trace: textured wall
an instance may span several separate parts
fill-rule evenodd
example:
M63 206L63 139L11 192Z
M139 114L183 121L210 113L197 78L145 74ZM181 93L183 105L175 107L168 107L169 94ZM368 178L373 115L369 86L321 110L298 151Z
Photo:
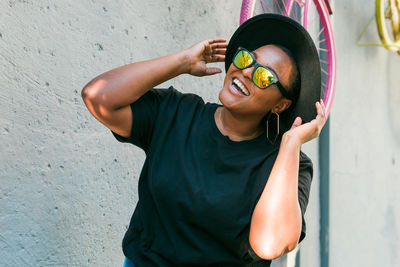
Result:
M374 13L374 1L358 1L335 0L335 30L338 54L338 71L336 96L331 119L331 200L330 267L363 266L367 267L380 266L391 267L400 266L400 197L399 193L400 185L400 86L399 82L400 56L379 47L356 47L357 37ZM375 24L372 24L362 42L379 42Z
M110 132L90 115L80 98L80 90L91 78L113 67L178 51L201 39L216 37L229 38L237 24L241 1L215 1L161 0L140 2L136 0L96 1L1 0L0 5L0 261L0 266L120 266L122 261L121 240L137 199L137 180L144 158L143 152L133 146L120 144L112 136ZM338 52L338 84L331 119L331 207L330 259L331 266L400 266L400 198L397 191L400 185L400 91L398 72L400 68L400 57L381 48L360 48L355 45L357 36L373 14L374 2L335 0L335 30ZM318 174L316 171L307 215L307 237L301 245L301 267L319 266L318 235ZM206 78L196 78L184 75L164 85L173 85L182 91L198 93L208 101L216 101L223 75ZM315 141L303 148L313 159L316 170L318 165ZM377 41L376 31L373 24L363 41Z
M119 144L107 129L92 117L85 107L80 95L81 89L91 78L111 68L131 62L159 56L178 51L202 39L217 37L229 38L237 25L241 1L157 1L97 0L88 1L2 0L0 4L0 238L0 266L122 266L121 240L137 200L137 180L145 154L133 146ZM203 79L183 76L169 83L183 91L199 93L208 101L216 101L218 91L222 83L222 75Z

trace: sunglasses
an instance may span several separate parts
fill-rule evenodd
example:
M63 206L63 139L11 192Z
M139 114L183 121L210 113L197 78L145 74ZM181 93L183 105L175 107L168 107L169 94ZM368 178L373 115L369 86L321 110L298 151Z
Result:
M292 100L292 96L285 90L279 81L275 72L271 69L258 63L255 59L252 53L243 47L239 47L233 59L233 63L235 67L241 70L248 68L254 65L254 69L252 73L252 81L257 87L261 89L265 89L274 84L276 84L279 90L284 97L288 99Z

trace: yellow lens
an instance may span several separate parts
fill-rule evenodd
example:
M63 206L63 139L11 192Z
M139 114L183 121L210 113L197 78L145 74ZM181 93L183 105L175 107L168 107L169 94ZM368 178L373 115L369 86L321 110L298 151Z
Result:
M274 75L267 69L262 67L258 67L255 71L254 73L253 80L255 84L261 88L265 88L271 85L271 84L274 80Z
M253 61L253 59L250 53L244 50L240 50L236 55L233 62L236 67L240 69L243 69L249 66Z

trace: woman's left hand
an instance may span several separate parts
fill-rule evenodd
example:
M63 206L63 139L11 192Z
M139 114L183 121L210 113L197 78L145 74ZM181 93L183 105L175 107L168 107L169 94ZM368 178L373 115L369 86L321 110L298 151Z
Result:
M327 120L326 111L325 104L324 106L323 100L318 101L320 102L316 102L317 115L315 119L307 123L301 124L302 122L301 118L297 117L292 125L291 129L283 135L289 137L294 137L297 142L301 145L319 136L320 133Z

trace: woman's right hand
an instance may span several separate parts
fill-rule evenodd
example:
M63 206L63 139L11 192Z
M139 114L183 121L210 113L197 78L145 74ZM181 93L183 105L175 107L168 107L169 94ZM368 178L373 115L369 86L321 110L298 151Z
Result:
M189 66L187 73L196 76L202 76L211 75L222 72L221 68L213 67L207 67L206 63L220 62L224 62L227 44L226 40L222 39L209 39L197 43L187 49L183 51L188 62Z

